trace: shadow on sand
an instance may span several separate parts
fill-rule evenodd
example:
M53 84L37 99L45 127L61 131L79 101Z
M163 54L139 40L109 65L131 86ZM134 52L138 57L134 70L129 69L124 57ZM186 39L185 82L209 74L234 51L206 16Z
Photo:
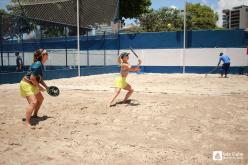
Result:
M129 106L137 106L141 104L137 102L139 101L135 100L132 100L130 99L124 102L125 101L119 101L112 105L111 106L111 107L116 106L120 104L123 104Z
M34 117L32 115L31 120L30 122L32 126L34 126L38 124L40 123L38 122L44 121L50 118L54 118L52 117L50 117L45 115L41 117L38 117L40 116ZM23 117L22 121L26 121L25 117L24 119Z

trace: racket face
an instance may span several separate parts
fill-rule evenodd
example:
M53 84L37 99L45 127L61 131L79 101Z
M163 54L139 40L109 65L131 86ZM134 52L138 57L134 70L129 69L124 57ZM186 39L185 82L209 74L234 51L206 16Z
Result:
M48 90L48 94L51 96L55 97L59 96L60 92L59 88L55 86L50 86Z

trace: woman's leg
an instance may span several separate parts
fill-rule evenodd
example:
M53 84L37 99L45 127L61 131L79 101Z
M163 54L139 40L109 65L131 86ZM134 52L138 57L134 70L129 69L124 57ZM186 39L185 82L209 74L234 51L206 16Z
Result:
M123 101L124 102L126 102L130 96L131 96L134 91L130 85L129 84L123 89L128 91Z
M115 91L114 97L112 99L109 105L110 107L114 101L120 93L121 89L122 88L116 88Z
M41 93L40 91L36 96L35 94L35 96L37 100L37 106L35 108L33 115L33 117L37 117L38 112L42 103L43 103L44 98L42 94Z
M26 98L29 104L26 110L26 125L30 126L31 125L30 121L31 117L32 114L35 109L35 107L36 107L38 103L37 98L33 95L29 96L26 96Z

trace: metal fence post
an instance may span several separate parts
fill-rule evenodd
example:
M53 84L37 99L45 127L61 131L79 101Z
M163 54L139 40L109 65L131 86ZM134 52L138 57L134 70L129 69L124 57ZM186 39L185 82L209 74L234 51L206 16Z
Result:
M66 60L66 69L68 66L68 58L67 45L67 28L65 25L64 29L65 33L65 46Z
M106 53L105 40L106 39L105 36L106 32L104 30L104 39L103 37L104 42L103 40L104 44L103 42L104 48L104 66L106 66Z
M8 53L8 57L7 55L8 63L8 68L7 66L8 69L8 73L10 69L9 62L10 64L9 60L10 62L9 55L9 51Z
M21 38L22 52L23 59L22 63L23 71L25 70L25 66L24 68L25 64L25 60L24 49L23 37L23 33L21 31Z
M89 55L89 46L88 41L89 37L88 32L89 32L87 28L87 43L86 41L87 49L87 66L89 67L90 66Z
M1 66L3 70L3 38L2 34L3 24L3 14L0 14L0 41L1 49L0 47L1 51Z

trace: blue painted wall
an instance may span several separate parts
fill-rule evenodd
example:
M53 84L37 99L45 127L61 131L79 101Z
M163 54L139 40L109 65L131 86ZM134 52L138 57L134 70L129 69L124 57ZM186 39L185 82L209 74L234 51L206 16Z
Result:
M77 69L65 69L61 70L49 70L45 71L45 75L44 79L46 80L64 78L76 77L77 75ZM117 66L108 66L104 67L81 68L81 76L96 75L96 74L117 73L119 72L119 67ZM176 66L143 66L142 69L142 73L182 73L182 67ZM27 72L23 72L19 73L15 72L13 73L4 73L0 74L0 84L11 83L18 83L22 78L25 74ZM191 67L186 67L186 73L207 73L213 69L215 67L203 67L189 66ZM231 67L230 69L230 73L241 74L246 73L248 72L248 68L246 67ZM220 69L217 69L217 70L212 73L219 73Z
M226 48L240 48L248 46L248 33L241 29L239 30L227 30L205 31L188 31L186 35L187 35L187 48L213 48L217 47ZM128 34L124 34L120 35L121 46L119 47L122 49L127 49L131 46L137 49L164 49L183 48L183 32L160 32L158 33L144 33Z
M62 70L49 70L45 71L44 76L45 74L44 79L46 80L63 78L67 78L79 76L78 75L77 69L64 69ZM119 67L115 66L108 66L104 67L95 67L81 68L81 76L95 75L98 74L115 73L119 72ZM0 84L9 83L18 83L26 73L27 72L16 72L12 73L1 73L0 76Z
M145 66L144 68L144 72L147 73L181 73L183 72L183 68L178 66ZM185 72L188 73L194 73L203 74L208 73L216 67L208 66L188 66L185 68ZM241 74L248 73L248 68L246 67L230 67L229 73L234 74ZM221 67L210 73L212 74L216 74L220 73L220 71Z
M160 49L183 48L183 32L153 32L151 33L143 33L121 34L119 36L115 35L106 35L104 40L104 36L92 36L88 37L88 39L84 36L80 37L81 50L105 50L103 49L110 50L127 49L131 46L137 49ZM213 48L217 47L228 48L240 48L248 46L248 33L241 29L240 30L236 30L196 31L187 31L187 48ZM12 51L10 52L19 51L32 52L38 48L55 49L76 49L77 45L76 37L70 37L66 40L63 36L63 38L54 38L39 40L34 40L24 41L23 44L16 41L4 41L3 46L3 51Z
M65 37L61 37L63 38L51 38L47 39L31 40L26 40L25 39L23 43L13 40L15 41L4 41L3 44L3 51L8 52L22 51L27 52L34 52L35 50L39 48L54 49L66 49L64 48L71 49L76 49L77 47L77 38L75 37L68 37L66 40ZM87 38L88 37L82 36L80 38L80 49L83 50L118 50L119 48L119 42L118 35L109 35L105 36L91 36Z

